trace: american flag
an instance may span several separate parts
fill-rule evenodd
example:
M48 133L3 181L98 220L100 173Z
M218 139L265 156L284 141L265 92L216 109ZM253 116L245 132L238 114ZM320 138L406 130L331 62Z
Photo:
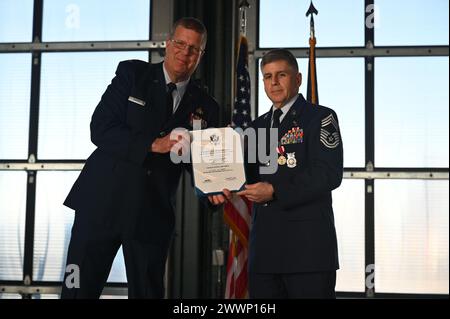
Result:
M248 271L247 267L248 259L248 240L250 228L251 211L252 207L251 203L246 198L235 195L233 195L232 201L225 204L224 215L225 222L230 226L230 240L227 264L227 278L226 283L225 298L230 299L242 299L248 297Z
M244 129L248 127L251 121L250 91L250 76L248 70L248 44L247 39L243 36L241 36L240 41L238 58L236 72L236 89L233 114L232 119L232 127L240 127Z
M230 299L242 299L248 297L248 275L247 271L248 253L248 241L250 229L251 211L251 204L246 198L235 195L234 194L232 200L224 205L224 216L225 222L230 226L230 240L227 264L227 278L226 283L225 298ZM248 127L251 121L250 102L250 78L248 70L248 43L246 37L242 36L240 38L238 58L236 72L236 95L232 119L232 126L244 129Z

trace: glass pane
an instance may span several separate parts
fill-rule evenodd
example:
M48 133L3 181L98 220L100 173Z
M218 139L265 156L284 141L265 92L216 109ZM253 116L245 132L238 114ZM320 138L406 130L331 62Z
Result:
M344 148L344 167L365 167L365 144L364 140L365 134L365 124L364 65L364 60L361 58L320 58L316 60L317 68L317 72L319 96L319 101L321 105L327 106L335 110L339 119ZM264 88L261 72L258 72L259 77L258 82L258 104L259 116L270 110L272 104L264 92ZM308 77L308 59L297 59L300 71L303 76L300 92L306 97L306 93Z
M375 0L375 41L376 45L393 45L397 46L406 45L449 45L449 4L448 0L433 0L429 1L419 0Z
M29 121L31 76L31 54L0 54L0 90L0 159L26 159L28 156L28 143Z
M260 0L259 46L264 48L269 47L309 47L310 25L310 18L305 16L311 1L285 0ZM349 46L364 46L364 1L346 0L335 1L321 0L315 0L314 5L318 11L318 15L314 17L315 25L315 33L318 47Z
M412 57L410 58L377 58L375 62L375 163L377 167L448 167L449 159L449 57Z
M60 295L58 294L34 294L32 297L32 299L60 299Z
M74 214L70 209L62 205L65 198L80 172L39 172L37 176L36 187L36 204L33 269L33 279L36 281L61 281L64 273L68 245L70 240L70 233L73 222Z
M128 299L128 296L126 295L102 295L101 294L100 299Z
M134 1L120 0L111 1L105 0L44 0L43 27L43 42L60 41L96 41L129 40L149 40L150 8L150 0L132 0Z
M377 292L396 293L428 293L449 294L449 185L449 181L399 180L383 180L375 182L375 288Z
M0 293L0 299L22 299L22 296L20 294L4 293Z
M364 180L343 180L342 184L337 190L333 191L333 205L338 243L338 249L340 268L337 273L336 291L359 292L365 291L365 227L364 223L365 219L365 205L364 196L365 184ZM352 198L352 200L347 199Z
M317 68L317 78L320 104L332 108L337 114L339 121L342 137L344 149L344 167L365 167L365 100L364 59L360 58L320 58L316 60ZM307 75L303 79L303 85L307 87Z
M112 266L107 282L112 283L123 283L127 282L126 272L124 259L122 246L121 246L117 253Z
M70 239L74 216L74 212L62 204L69 191L79 174L79 172L39 172L37 177L36 200L35 235L34 248L33 271L33 279L36 281L62 281L64 273L67 251ZM116 257L108 280L112 282L126 282L126 277L122 251L120 250Z
M0 0L0 42L12 42L16 43L21 42L31 42L32 40L33 7L33 0Z
M25 172L20 172L0 171L0 280L23 280L23 274L24 237L25 226L26 197L27 175Z
M90 139L90 132L89 127L92 114L106 88L113 77L118 64L121 60L136 59L147 60L148 52L97 52L95 53L47 53L42 55L40 110L39 114L38 159L86 159L95 148Z

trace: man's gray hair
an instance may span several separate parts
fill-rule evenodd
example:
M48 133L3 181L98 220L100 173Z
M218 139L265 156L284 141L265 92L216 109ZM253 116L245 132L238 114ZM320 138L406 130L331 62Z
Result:
M277 61L286 61L294 70L297 74L299 71L299 69L297 61L293 54L288 50L286 49L273 49L266 53L263 57L261 63L261 69L267 64Z
M172 27L171 33L170 34L170 38L173 38L173 36L177 27L181 26L187 29L193 30L194 31L202 35L202 47L203 49L206 45L207 39L207 30L203 23L198 19L193 17L183 17L175 22Z

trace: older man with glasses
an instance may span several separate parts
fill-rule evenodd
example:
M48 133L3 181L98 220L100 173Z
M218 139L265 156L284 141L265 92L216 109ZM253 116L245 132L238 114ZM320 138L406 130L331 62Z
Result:
M115 256L119 248L123 247L128 283L128 292L130 298L162 298L164 294L163 279L167 255L175 224L174 206L176 190L184 167L190 168L187 164L174 164L169 157L175 143L185 141L186 136L170 134L176 128L193 129L193 121L197 119L203 128L218 125L218 106L214 99L194 84L191 78L203 55L207 39L207 32L202 22L193 18L182 18L175 23L167 43L164 63L152 64L136 60L124 61L119 64L115 77L107 88L93 114L91 124L91 140L97 147L88 160L64 203L76 212L67 259L67 268L72 270L65 275L61 298L99 298L108 276Z

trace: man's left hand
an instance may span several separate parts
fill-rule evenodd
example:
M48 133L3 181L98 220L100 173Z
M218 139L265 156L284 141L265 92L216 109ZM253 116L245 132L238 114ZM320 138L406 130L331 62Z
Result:
M251 201L258 203L264 203L273 200L274 190L272 184L265 182L257 182L259 183L245 185L246 189L237 193L237 195L244 196Z
M231 201L232 196L231 192L227 189L223 189L223 193L221 194L213 195L209 195L208 198L212 205L220 205L228 201Z

